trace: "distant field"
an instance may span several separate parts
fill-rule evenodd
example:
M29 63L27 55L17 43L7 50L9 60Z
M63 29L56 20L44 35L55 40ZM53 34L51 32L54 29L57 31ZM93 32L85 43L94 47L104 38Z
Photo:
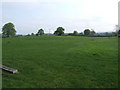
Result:
M3 72L3 88L11 87L12 88L44 88L113 88L118 87L118 49L117 47L118 43L117 38L113 37L89 37L59 36L38 36L33 37L25 37L7 38L3 38L2 43L3 47L3 64L8 66L19 70L19 74L12 74L5 72Z

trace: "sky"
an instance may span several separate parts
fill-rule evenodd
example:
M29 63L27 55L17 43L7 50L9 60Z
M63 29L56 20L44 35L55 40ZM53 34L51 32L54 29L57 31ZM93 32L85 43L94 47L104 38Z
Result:
M92 29L96 31L97 32L111 32L115 31L115 25L119 24L118 23L118 1L120 0L3 0L2 3L2 15L0 15L2 20L1 29L3 25L9 22L12 22L15 26L15 28L17 32L17 34L26 34L37 33L38 30L42 28L43 30L44 28L45 33L53 33L57 28L58 27L64 27L65 29L65 33L71 33L75 30L79 32L79 33L84 31L86 29Z

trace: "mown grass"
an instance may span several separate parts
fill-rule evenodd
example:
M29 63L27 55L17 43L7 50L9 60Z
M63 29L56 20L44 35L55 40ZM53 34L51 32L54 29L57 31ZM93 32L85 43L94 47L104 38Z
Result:
M65 88L113 88L118 87L118 57L117 38L115 37L77 37L71 36L73 37L57 36L40 36L36 37L25 37L7 38L3 38L2 42L3 46L3 53L2 51L3 57L3 64L13 68L15 68L19 70L19 74L12 74L5 72L3 72L3 88L11 87L12 88Z

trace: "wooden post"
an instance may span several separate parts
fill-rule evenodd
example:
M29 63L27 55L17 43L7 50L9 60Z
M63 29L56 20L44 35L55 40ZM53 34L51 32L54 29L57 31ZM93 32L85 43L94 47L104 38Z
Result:
M2 67L0 67L1 70L2 68L2 70L15 74L13 73L18 73L18 70L16 69L10 68L6 66L2 65Z

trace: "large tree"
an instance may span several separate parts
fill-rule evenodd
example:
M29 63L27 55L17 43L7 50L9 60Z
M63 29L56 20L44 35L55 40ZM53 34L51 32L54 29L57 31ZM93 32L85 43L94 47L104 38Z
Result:
M2 28L2 32L3 36L7 36L8 37L17 35L16 34L16 32L14 24L10 22L10 23L5 24Z
M42 29L38 30L37 36L38 35L44 35L44 31L45 30Z
M85 37L86 36L90 35L90 30L89 29L85 29L84 32Z
M58 27L56 31L54 33L55 35L59 35L60 36L64 34L64 30L66 30L62 27Z

